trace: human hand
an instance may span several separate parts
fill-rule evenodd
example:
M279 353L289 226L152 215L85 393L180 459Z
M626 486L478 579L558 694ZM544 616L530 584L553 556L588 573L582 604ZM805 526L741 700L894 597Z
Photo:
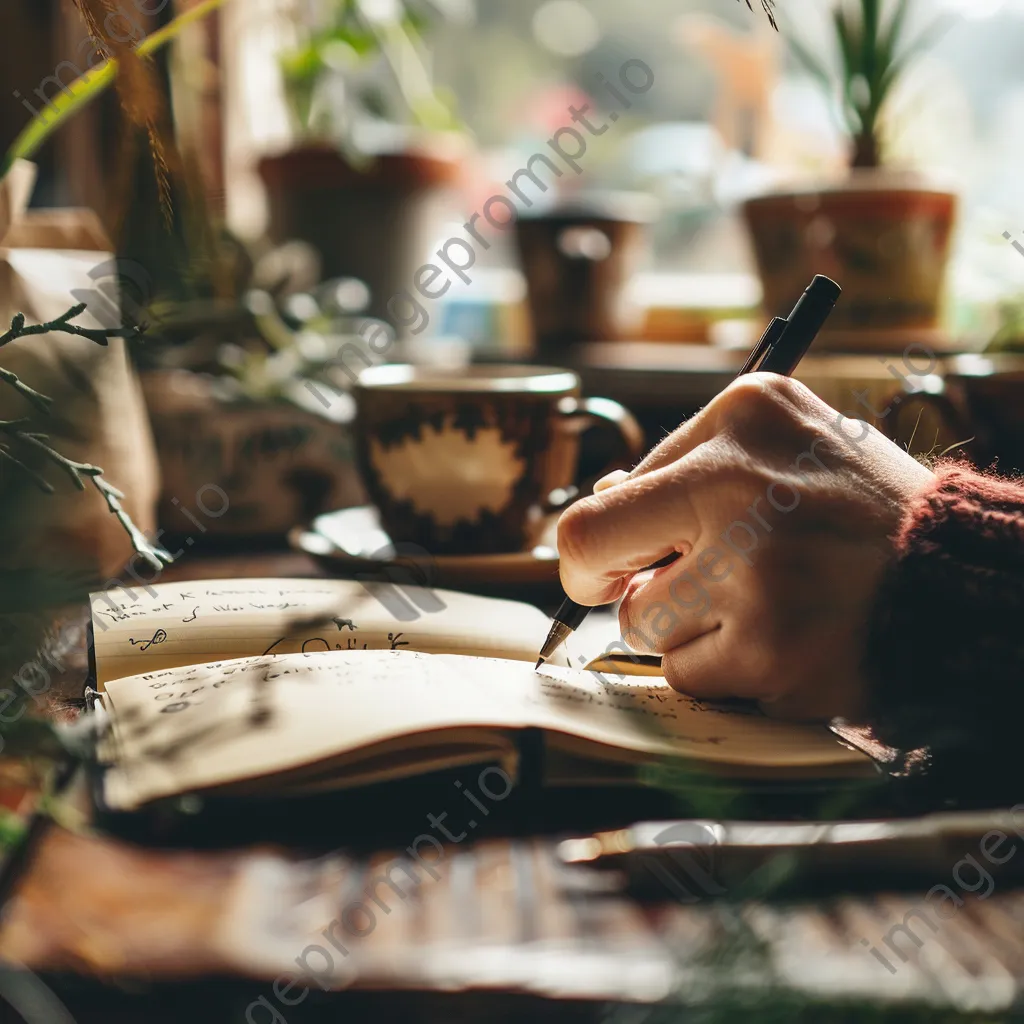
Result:
M869 618L883 574L893 555L891 540L910 501L929 484L931 472L869 425L833 410L799 382L778 375L757 373L743 376L659 444L631 474L612 474L564 513L557 528L561 579L566 592L575 602L593 606L622 599L619 616L624 641L638 653L661 653L664 675L673 687L698 698L756 698L771 713L803 718L854 717L863 709L866 686L861 667ZM681 557L661 569L644 569L675 552Z

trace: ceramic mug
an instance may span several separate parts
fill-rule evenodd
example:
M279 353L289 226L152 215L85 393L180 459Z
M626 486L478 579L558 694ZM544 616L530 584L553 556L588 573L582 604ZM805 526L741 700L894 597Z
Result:
M986 468L994 465L1000 473L1024 471L1024 355L1016 353L994 353L990 354L962 354L946 359L945 374L950 398L961 417L961 440L968 441L961 450L979 467Z
M515 223L516 242L527 289L527 295L538 359L557 358L573 343L619 339L640 335L644 311L632 297L628 285L644 261L649 248L648 227L657 210L650 196L633 193L590 193L562 203L551 210L521 216Z
M610 399L582 399L578 375L566 369L508 365L475 366L457 371L397 364L367 368L355 384L357 454L364 481L387 534L395 542L414 542L433 554L477 554L522 551L531 546L544 527L547 515L568 503L576 495L581 433L601 422L613 425L620 454L604 471L633 464L644 454L643 432L630 413Z

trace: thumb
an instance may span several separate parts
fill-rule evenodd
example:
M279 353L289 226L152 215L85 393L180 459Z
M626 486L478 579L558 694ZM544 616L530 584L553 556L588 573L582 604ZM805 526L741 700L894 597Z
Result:
M616 470L607 474L596 482L593 487L593 493L600 493L629 479L629 472L622 470Z

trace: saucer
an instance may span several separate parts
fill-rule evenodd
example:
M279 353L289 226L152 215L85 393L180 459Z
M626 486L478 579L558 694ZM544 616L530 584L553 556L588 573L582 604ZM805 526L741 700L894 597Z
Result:
M559 584L557 551L555 547L556 514L547 518L539 535L539 543L529 550L505 553L403 557L401 550L396 553L390 539L381 526L377 509L372 506L359 506L324 514L314 519L310 527L296 527L289 535L290 546L313 557L332 575L360 577L366 575L398 583L406 577L395 574L401 568L424 585L496 596L515 596L538 600L550 595L557 598Z

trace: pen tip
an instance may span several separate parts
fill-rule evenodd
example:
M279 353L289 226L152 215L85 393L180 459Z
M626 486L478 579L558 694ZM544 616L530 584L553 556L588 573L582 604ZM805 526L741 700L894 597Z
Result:
M535 666L535 672L544 664L545 659L542 657L538 659L538 660Z

